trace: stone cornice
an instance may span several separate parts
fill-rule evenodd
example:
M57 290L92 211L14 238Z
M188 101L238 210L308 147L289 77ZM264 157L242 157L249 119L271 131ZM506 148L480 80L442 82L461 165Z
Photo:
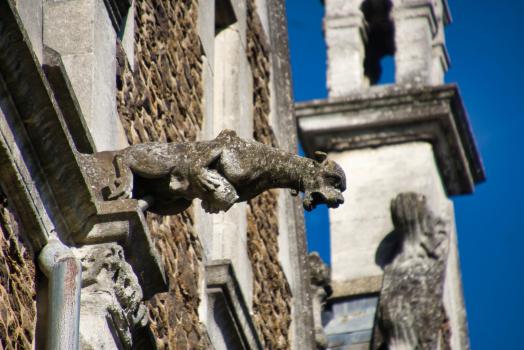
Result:
M396 85L374 87L343 98L296 103L296 112L299 128L299 134L305 153L311 157L315 151L334 152L418 141L424 141L432 144L437 162L444 184L449 196L472 193L475 184L485 181L485 173L457 85L450 84L441 86L408 88Z

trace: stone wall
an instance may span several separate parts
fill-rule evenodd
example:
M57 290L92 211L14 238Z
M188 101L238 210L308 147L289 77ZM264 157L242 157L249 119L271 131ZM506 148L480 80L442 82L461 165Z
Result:
M200 46L196 30L197 2L192 0L175 0L171 1L137 0L135 7L135 67L134 71L127 62L122 45L118 44L117 101L118 110L130 144L152 141L180 142L196 140L197 132L202 125L202 75ZM191 208L184 213L174 216L164 217L148 213L147 220L153 239L165 265L170 282L170 291L156 296L148 303L151 327L159 349L206 349L210 344L197 315L202 268L202 249L194 231L194 214ZM265 193L248 202L248 252L253 265L254 279L254 294L253 299L254 321L267 349L290 349L291 292L278 259L278 217L277 204L278 190ZM253 3L249 3L247 53L253 75L254 130L252 136L258 141L276 148L277 142L269 123L269 51Z
M136 0L135 5L135 67L134 72L128 63L121 44L117 46L117 104L120 117L130 145L152 141L177 142L195 141L202 122L202 82L201 51L197 31L198 3L193 0ZM147 213L147 220L153 240L162 258L169 280L169 292L158 294L148 302L150 325L159 349L207 349L209 342L206 333L198 318L199 295L202 272L202 249L193 229L194 221L194 212L190 209L176 216L163 216Z
M14 215L10 208L6 199L0 192L0 349L33 349L33 343L36 318L36 293L35 272L34 253L31 248L16 220Z
M253 267L253 318L256 326L262 337L266 349L290 349L291 299L290 287L286 279L278 257L278 210L277 206L278 190L270 190L249 201L247 206L248 232L248 251ZM260 22L256 14L254 4L250 0L248 8L247 53L253 75L254 128L253 133L253 139L270 146L277 147L277 141L269 123L270 112L269 63L269 53Z
M198 5L196 0L136 0L135 5L135 68L133 73L126 61L125 55L120 42L117 52L117 89L118 111L128 139L129 144L152 141L179 142L196 140L196 129L202 125L202 68L201 49L197 31L197 22Z

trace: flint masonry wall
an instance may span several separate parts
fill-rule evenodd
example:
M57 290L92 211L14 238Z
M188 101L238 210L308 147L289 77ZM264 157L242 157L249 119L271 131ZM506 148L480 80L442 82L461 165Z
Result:
M130 145L152 141L175 142L195 141L202 122L201 102L202 98L202 74L200 45L196 29L198 6L197 1L165 1L137 0L135 4L135 67L134 72L126 58L122 45L118 43L117 58L117 97L118 111ZM192 208L176 216L160 216L148 212L147 220L153 240L166 268L169 281L169 292L156 295L147 305L149 309L150 325L159 349L207 349L209 342L204 329L199 322L198 312L200 284L202 279L202 249L194 229L194 216Z
M36 291L35 274L34 253L21 228L5 196L0 191L0 349L32 349L35 336L36 310Z
M278 204L279 190L270 190L248 202L247 210L248 230L248 249L249 257L253 266L253 317L256 327L261 335L266 349L290 349L291 299L290 287L284 275L283 269L279 261L279 246ZM248 8L247 27L247 54L253 76L253 101L254 105L253 138L260 142L273 147L278 147L274 132L269 124L270 112L270 81L269 52L264 37L263 29L256 12L253 0Z
M195 141L203 127L202 103L203 99L201 48L197 33L198 2L194 1L163 1L139 0L135 3L135 54L134 71L127 59L120 42L117 49L117 108L130 145L142 142L157 141L174 142ZM202 326L199 322L198 307L201 301L203 252L195 230L195 213L191 208L185 212L176 216L164 217L148 213L147 220L153 239L165 265L170 282L170 292L156 295L148 304L152 330L160 349L204 349L208 347L209 341ZM253 319L266 349L290 349L291 299L290 288L278 259L278 190L264 193L247 204L248 255L253 267ZM247 37L246 54L251 68L253 84L253 139L276 148L277 143L269 122L270 109L269 64L269 51L253 1L248 3Z

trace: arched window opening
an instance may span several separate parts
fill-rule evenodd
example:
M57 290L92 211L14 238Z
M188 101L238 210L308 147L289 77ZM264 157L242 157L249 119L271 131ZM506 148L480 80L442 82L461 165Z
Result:
M385 56L393 56L395 52L394 37L394 28L393 24L390 20L389 16L392 6L390 0L365 0L361 6L361 10L364 15L367 25L368 40L365 46L364 74L370 85L375 85L380 82L383 69L381 61Z

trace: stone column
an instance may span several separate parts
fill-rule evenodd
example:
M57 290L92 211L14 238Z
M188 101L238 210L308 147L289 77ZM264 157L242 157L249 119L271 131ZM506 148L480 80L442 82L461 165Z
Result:
M396 69L395 80L397 84L426 85L432 84L432 45L433 39L437 32L438 24L436 19L434 7L432 1L408 1L394 0L391 17L394 23L395 33L395 44L396 48L395 57L395 63Z
M326 12L324 19L324 32L327 48L328 63L327 78L327 86L330 98L335 97L343 96L360 89L369 86L369 82L364 78L364 61L365 55L364 46L367 39L364 27L364 20L363 15L359 8L362 0L326 0L325 4Z

